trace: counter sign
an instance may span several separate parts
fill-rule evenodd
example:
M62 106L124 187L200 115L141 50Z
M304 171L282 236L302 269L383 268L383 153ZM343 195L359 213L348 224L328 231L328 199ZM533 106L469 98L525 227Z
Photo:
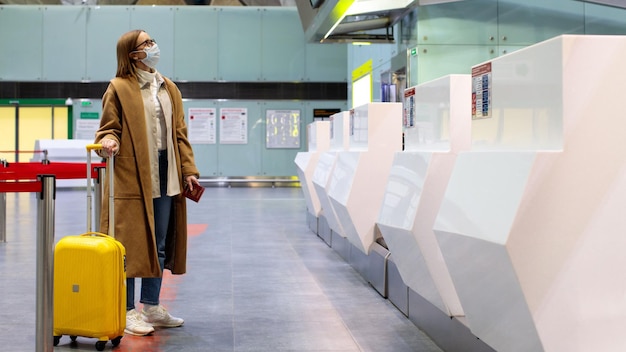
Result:
M416 88L412 87L404 91L403 122L403 126L406 128L411 128L415 126L415 117L416 113L415 108L415 89Z
M492 69L491 62L472 68L472 119L483 119L491 117L491 95Z

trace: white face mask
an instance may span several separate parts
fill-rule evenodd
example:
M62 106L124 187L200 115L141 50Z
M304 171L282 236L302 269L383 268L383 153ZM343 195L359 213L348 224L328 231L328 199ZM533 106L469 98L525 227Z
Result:
M145 58L141 60L140 61L152 69L155 69L160 57L160 50L157 44L155 42L152 46L144 48L143 50L146 54L146 58Z

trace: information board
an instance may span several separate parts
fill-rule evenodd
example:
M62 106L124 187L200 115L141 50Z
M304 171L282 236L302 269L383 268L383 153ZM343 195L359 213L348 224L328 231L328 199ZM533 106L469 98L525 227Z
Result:
M195 144L216 144L216 108L189 108L188 111L189 120L188 127L188 132L189 142Z
M220 108L220 144L247 144L248 140L248 136L247 127L248 123L247 108Z
M266 148L300 148L300 110L266 110Z

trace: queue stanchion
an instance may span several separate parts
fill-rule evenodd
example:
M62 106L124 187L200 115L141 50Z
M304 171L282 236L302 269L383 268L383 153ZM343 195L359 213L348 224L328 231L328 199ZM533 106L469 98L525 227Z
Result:
M0 192L0 243L6 243L6 193L4 192Z
M6 209L7 211L6 204L6 192L0 192L0 243L6 243ZM9 165L5 159L0 159L0 163L4 169ZM0 182L4 182L2 179Z
M56 177L53 175L38 175L38 180L41 184L41 191L38 195L38 219L37 242L36 279L36 294L37 298L36 315L37 326L36 329L36 351L53 351L53 266L54 224L55 208L56 186Z

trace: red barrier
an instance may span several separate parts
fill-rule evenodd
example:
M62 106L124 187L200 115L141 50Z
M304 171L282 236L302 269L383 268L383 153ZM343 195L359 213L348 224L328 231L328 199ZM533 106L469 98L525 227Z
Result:
M13 182L0 182L0 193L19 192L34 192L38 193L42 191L41 181L35 181Z
M86 179L86 163L74 163L52 162L48 164L44 164L40 162L25 162L27 163L14 162L4 166L0 163L0 181L5 181L0 183L0 193L13 192L41 192L41 186L37 180L37 175L53 175L58 179ZM96 167L104 167L106 163L92 163L91 173L93 178L98 177Z

